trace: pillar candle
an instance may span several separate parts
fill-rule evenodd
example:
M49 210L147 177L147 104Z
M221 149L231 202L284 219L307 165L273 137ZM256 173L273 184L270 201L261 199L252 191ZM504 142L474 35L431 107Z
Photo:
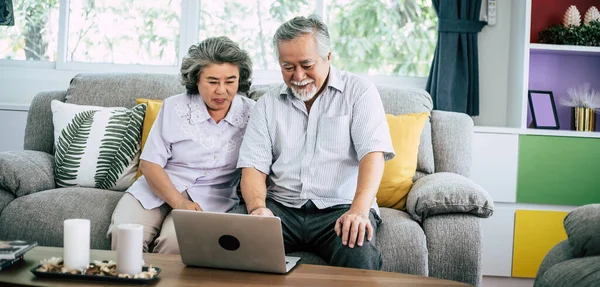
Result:
M65 267L71 270L81 270L86 269L90 262L90 220L86 219L69 219L64 221L64 227L63 258Z
M134 275L142 271L142 265L143 257L142 259L143 247L143 226L139 224L121 224L118 226L117 245L117 273L124 274Z

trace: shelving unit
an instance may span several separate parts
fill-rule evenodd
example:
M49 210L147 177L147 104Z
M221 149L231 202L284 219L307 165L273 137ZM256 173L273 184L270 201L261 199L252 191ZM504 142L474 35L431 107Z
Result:
M489 190L500 212L493 215L493 221L485 224L486 232L484 241L484 272L489 275L511 277L534 278L543 258L553 246L565 238L563 220L567 211L589 203L600 203L600 195L597 191L600 181L598 174L600 167L600 114L596 117L596 132L579 132L571 129L572 121L571 108L561 105L561 100L568 96L567 90L589 82L592 89L600 90L600 47L540 44L536 38L542 29L561 23L564 13L570 5L575 5L583 16L591 5L600 8L599 0L513 0L511 4L510 56L507 107L507 127L475 127L476 139L474 162L476 181ZM561 130L552 130L528 128L531 119L528 102L528 90L553 91ZM507 235L501 236L494 232L501 229ZM533 206L536 212L530 212Z
M561 99L568 97L566 90L589 83L592 89L600 90L600 47L544 44L537 43L538 39L538 33L543 29L560 23L564 12L571 5L575 5L583 16L589 7L594 6L600 7L596 0L574 0L566 2L557 0L528 0L526 1L514 1L512 9L514 24L511 31L511 57L510 70L517 72L509 79L509 92L507 119L510 127L523 129L527 134L532 120L528 102L528 90L552 91L553 93L560 124L560 132L549 130L536 130L536 134L547 135L566 134L577 137L588 137L588 133L600 133L600 116L597 117L597 130L593 132L572 132L572 109L561 105Z
M581 55L596 56L600 56L600 47L577 46L567 45L558 45L548 44L530 43L529 48L531 53L547 53L561 55Z

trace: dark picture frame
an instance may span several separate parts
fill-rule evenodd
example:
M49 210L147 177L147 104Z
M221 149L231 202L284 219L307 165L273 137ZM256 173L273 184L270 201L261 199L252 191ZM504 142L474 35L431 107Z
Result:
M528 99L530 110L532 117L532 124L533 128L540 129L560 129L560 126L554 98L553 91L528 90Z

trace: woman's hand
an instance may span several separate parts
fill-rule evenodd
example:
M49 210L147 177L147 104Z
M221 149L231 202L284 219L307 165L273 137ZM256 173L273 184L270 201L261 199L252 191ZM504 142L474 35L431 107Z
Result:
M190 200L186 199L184 199L174 208L176 209L193 210L198 211L203 211L199 204Z

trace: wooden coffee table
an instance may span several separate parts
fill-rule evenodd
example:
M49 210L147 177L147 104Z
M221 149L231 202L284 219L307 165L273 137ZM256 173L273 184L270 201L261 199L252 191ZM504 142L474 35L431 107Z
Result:
M145 265L153 265L162 269L158 277L151 286L341 286L345 287L360 286L468 286L468 285L451 281L398 273L304 264L297 265L290 273L283 275L190 267L183 264L179 255L144 254ZM24 255L24 260L0 272L0 286L132 286L121 283L100 282L92 281L73 281L65 279L38 278L30 272L30 269L40 264L40 260L53 257L62 257L62 248L48 247L36 247ZM117 254L113 251L91 250L90 260L115 260Z

